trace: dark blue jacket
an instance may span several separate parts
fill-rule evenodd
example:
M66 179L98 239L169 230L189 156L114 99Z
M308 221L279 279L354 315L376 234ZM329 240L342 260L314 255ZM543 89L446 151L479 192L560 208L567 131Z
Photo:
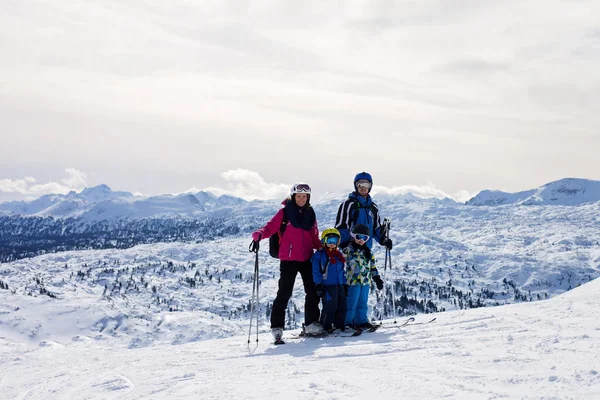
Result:
M335 227L340 232L341 236L340 247L345 247L351 242L350 232L354 225L359 224L365 224L369 229L370 237L366 244L371 249L373 238L379 243L381 242L382 229L377 206L373 201L369 194L366 199L354 192L349 194L348 199L343 202L340 206L336 218Z
M335 263L331 263L324 249L321 249L312 255L312 259L313 279L315 284L330 285L341 285L346 284L345 264L342 259L341 253L338 252Z

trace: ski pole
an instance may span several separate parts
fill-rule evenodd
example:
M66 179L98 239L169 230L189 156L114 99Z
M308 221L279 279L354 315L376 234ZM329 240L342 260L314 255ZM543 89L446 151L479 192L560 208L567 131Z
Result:
M391 252L386 246L386 253L385 258L384 271L386 271L388 264L390 269L391 274L392 294L392 304L393 310L392 314L394 319L393 323L395 324L397 315L396 316L395 293L395 287L394 274L392 271L392 263ZM385 218L383 222L384 232L384 237L389 239L389 235L391 227L391 221L389 218Z
M395 293L395 281L393 277L392 280L392 295L393 313L394 323L396 323L396 319L397 315L396 314ZM389 261L390 272L391 270L392 272L392 262L391 251L388 249L386 249L387 257L386 257ZM392 273L392 277L394 275L393 271Z
M253 279L253 284L251 302L251 310L249 327L248 338L248 345L250 344L250 340L253 320L256 313L256 342L258 343L259 315L260 310L259 309L259 259L258 255L259 247L259 242L253 240L249 247L249 251L255 253L255 265Z
M385 283L382 292L382 300L377 304L380 308L379 303L383 303L383 305L380 309L380 324L383 324L382 320L385 315L387 299L387 293L386 286ZM381 226L382 231L381 234L382 238L384 239L388 237L389 223L389 219L385 218ZM384 280L387 281L386 272L388 261L388 252L386 247L385 257L383 273L382 274Z

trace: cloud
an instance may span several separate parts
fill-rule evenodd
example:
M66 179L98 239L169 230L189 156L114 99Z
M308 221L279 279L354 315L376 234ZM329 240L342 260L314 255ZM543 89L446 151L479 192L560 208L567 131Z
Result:
M459 202L463 202L468 200L473 197L469 192L462 190L453 194L449 194L441 190L436 188L434 183L428 181L427 185L420 186L418 185L407 185L392 187L388 187L377 185L374 186L371 194L375 195L375 194L380 193L392 195L402 195L410 193L418 197L425 198L437 198L441 199L446 198L450 198Z
M245 169L235 169L221 173L221 177L227 182L226 187L218 186L209 187L202 190L214 193L216 195L222 195L226 194L250 200L262 200L283 198L289 195L290 184L274 183L266 182L257 172ZM401 195L410 193L418 197L425 198L450 198L459 202L465 202L474 196L467 191L463 190L450 194L437 188L434 183L429 182L425 185L407 185L391 187L387 187L379 185L375 185L372 192L373 195L379 193L394 195ZM199 191L195 187L185 192L195 193Z
M220 174L223 179L227 182L226 187L208 187L203 190L214 193L216 195L221 195L226 194L250 200L263 200L286 197L289 193L290 185L281 183L270 183L265 181L257 172L245 169L229 170Z
M81 171L71 168L65 170L68 176L62 180L65 186L73 190L81 190L87 186L88 186L87 181L87 174Z
M38 197L47 194L66 194L73 190L80 191L87 186L87 174L81 171L69 167L65 172L67 176L59 182L36 183L36 179L32 177L26 177L22 179L0 179L0 192L7 193L14 193L30 197Z

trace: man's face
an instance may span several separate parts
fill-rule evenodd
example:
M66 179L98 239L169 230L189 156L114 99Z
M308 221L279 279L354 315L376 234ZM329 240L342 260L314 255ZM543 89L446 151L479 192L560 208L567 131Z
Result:
M358 193L362 196L365 197L367 196L372 185L368 180L361 180L357 181L356 185Z

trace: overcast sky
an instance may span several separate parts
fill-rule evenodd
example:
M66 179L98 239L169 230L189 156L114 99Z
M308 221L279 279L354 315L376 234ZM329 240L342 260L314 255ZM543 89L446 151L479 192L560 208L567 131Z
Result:
M0 2L0 201L23 199L105 183L115 189L150 195L208 189L250 198L279 197L295 180L311 183L317 192L351 189L355 173L365 170L371 172L378 187L397 192L410 190L423 195L450 196L462 201L484 189L524 191L567 176L600 180L600 1L455 0L375 1L272 1L122 0L82 1L21 0Z

